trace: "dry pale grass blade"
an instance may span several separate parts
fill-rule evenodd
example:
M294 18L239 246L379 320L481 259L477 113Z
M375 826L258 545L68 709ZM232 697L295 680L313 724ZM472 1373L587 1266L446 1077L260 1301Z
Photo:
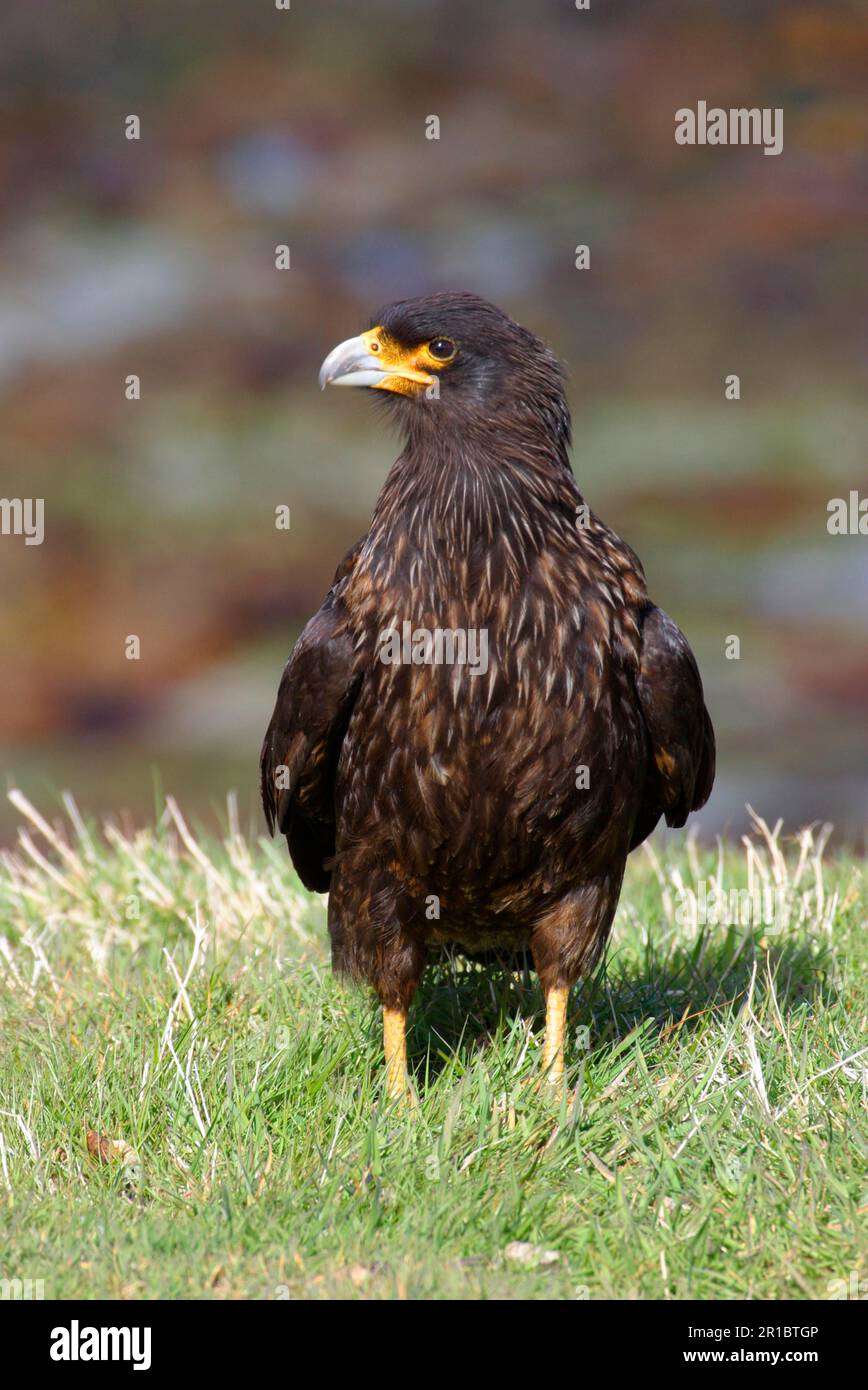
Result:
M748 806L754 831L741 837L746 888L737 885L727 873L726 848L719 838L716 868L706 869L692 836L686 847L687 874L684 870L684 858L668 866L647 842L643 848L661 892L662 915L667 925L682 938L693 941L705 925L743 927L748 932L763 927L766 937L781 936L801 925L830 939L840 898L837 891L830 893L825 883L824 858L831 827L805 827L792 837L783 836L783 822L779 818L772 826Z
M168 814L175 825L186 849L194 860L203 868L207 877L211 880L228 896L232 891L228 882L211 861L191 834L181 813L173 797L167 795L166 802Z
M86 879L87 870L79 855L72 850L65 840L41 815L21 791L13 788L8 792L8 799L36 828L51 847L65 863L70 871L79 879Z
M170 797L159 826L133 831L108 817L97 831L88 827L69 793L63 799L69 829L53 824L16 788L8 796L24 820L15 847L0 854L0 976L18 993L31 993L38 980L57 992L61 973L54 960L83 946L102 975L117 947L135 948L141 937L141 923L162 919L187 927L191 904L197 903L216 944L244 938L265 948L276 931L287 930L305 946L318 939L305 923L318 909L298 886L287 857L264 845L254 853L240 836L237 803L228 801L229 838L209 846L192 832L176 801Z

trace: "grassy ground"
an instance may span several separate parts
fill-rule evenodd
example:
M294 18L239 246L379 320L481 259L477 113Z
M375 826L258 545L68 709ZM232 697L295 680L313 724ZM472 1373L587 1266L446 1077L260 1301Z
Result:
M417 1114L396 1113L382 1102L379 1016L370 998L330 978L322 901L302 893L280 845L249 845L231 829L222 845L198 842L171 801L158 828L137 834L84 827L70 801L64 829L16 798L24 830L0 868L0 962L3 1019L0 1064L0 1278L43 1280L45 1297L828 1298L867 1276L865 865L822 858L822 846L809 831L790 843L758 828L752 848L729 847L721 859L684 843L633 856L606 965L574 995L570 1022L571 1092L560 1107L536 1091L543 1021L537 980L450 962L429 970L412 1015L411 1058L421 1105ZM779 886L772 922L702 926L702 899L749 883Z

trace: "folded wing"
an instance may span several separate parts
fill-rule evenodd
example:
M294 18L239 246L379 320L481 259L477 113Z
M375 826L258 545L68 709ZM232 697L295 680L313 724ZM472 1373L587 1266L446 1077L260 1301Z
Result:
M690 812L703 806L711 793L715 771L715 739L713 727L704 703L702 683L693 653L677 625L660 609L650 604L643 617L640 664L636 685L641 710L650 741L653 765L647 784L645 801L634 831L633 848L648 835L662 814L669 826L682 827Z
M328 862L335 852L334 780L339 754L362 677L357 653L340 594L342 577L351 569L358 546L344 559L324 604L300 635L282 676L272 717L264 738L260 761L260 787L265 816L272 835L276 827L286 835L292 860L303 883L311 890L323 892L329 888L331 874Z

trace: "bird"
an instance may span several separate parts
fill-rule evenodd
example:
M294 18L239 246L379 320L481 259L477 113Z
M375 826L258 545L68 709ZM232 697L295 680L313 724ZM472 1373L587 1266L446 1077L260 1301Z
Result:
M321 363L320 386L359 387L385 407L404 442L375 502L370 528L340 562L324 602L302 630L283 672L260 760L261 795L269 831L281 831L302 884L327 898L333 970L373 987L382 1007L386 1097L417 1104L407 1071L407 1013L426 964L445 949L484 960L493 952L530 957L546 1000L541 1074L564 1090L566 1010L571 987L594 969L610 933L628 856L661 820L676 828L708 800L715 776L715 739L696 659L677 624L649 599L639 557L587 505L570 464L571 426L563 367L540 338L475 293L448 291L401 300L374 314L368 329L336 346Z

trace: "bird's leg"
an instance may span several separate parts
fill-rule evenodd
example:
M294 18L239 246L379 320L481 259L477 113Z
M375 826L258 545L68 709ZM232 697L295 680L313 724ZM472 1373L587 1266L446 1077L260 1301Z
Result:
M547 988L545 992L546 1004L546 1018L543 1065L546 1077L553 1085L561 1085L563 1081L564 1067L565 1024L569 993L569 986L564 983Z
M383 1019L384 1050L386 1066L387 1092L390 1099L403 1101L408 1098L406 1027L407 1009L384 1006Z
M546 998L546 1024L544 1054L545 1075L562 1090L564 1070L564 1038L570 985L591 970L606 942L617 904L624 864L617 863L609 874L576 886L550 908L536 923L531 934L531 953Z

